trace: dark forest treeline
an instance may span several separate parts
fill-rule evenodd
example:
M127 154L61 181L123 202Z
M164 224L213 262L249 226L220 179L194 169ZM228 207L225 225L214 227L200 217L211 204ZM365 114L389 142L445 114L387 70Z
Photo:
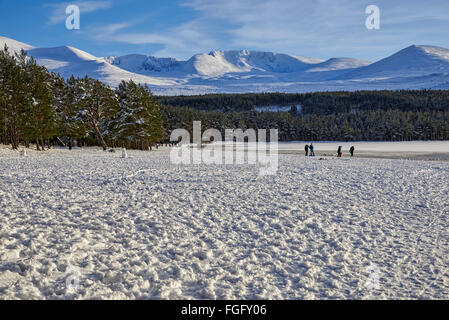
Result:
M172 130L178 128L185 128L191 132L193 121L198 120L202 121L202 130L213 128L221 130L224 136L224 129L240 128L244 130L249 128L258 129L278 129L280 141L316 141L320 140L339 141L347 140L398 141L423 140L449 140L449 111L428 111L422 112L394 110L366 110L355 113L342 113L327 115L308 114L300 117L292 112L233 112L205 111L189 108L165 106L162 109L165 126L165 134L167 138Z
M254 110L254 106L292 106L301 105L302 114L314 114L327 115L341 113L348 113L369 110L380 110L422 111L449 111L449 90L401 90L399 91L367 91L345 92L324 92L297 94L271 93L225 94L215 94L196 96L157 97L161 104L211 111L234 111L238 112Z
M190 128L193 120L202 120L204 130L211 127L223 130L227 128L260 129L278 128L279 136L281 141L302 140L363 140L386 141L433 140L449 140L449 91L437 90L402 90L397 91L322 92L301 94L268 93L232 94L215 94L194 96L156 97L163 106L163 110L167 131L179 127ZM254 106L290 106L290 112L256 112ZM300 111L296 110L299 104Z
M146 150L155 143L163 139L162 122L160 108L148 87L138 85L131 81L121 83L115 91L97 80L88 77L76 79L72 76L68 81L38 65L33 58L28 58L23 50L20 54L11 54L6 46L0 53L0 143L11 144L15 150L21 144L28 146L34 142L38 150L43 150L54 143L67 144L74 140L80 144L99 145L106 149L112 146L121 146Z

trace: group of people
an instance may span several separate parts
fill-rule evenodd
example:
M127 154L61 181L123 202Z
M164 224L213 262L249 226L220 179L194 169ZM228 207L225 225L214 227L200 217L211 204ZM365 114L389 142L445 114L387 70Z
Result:
M312 142L310 145L306 144L305 147L305 154L306 158L308 156L312 157L315 156L313 143L312 145ZM343 155L342 148L344 147L340 146L339 145L337 152L337 157L340 157L340 159ZM353 157L354 155L355 147L353 146L351 146L350 150L349 148L350 156Z
M308 156L315 156L314 149L314 148L313 144L308 145L307 143L305 146L305 154L306 158Z

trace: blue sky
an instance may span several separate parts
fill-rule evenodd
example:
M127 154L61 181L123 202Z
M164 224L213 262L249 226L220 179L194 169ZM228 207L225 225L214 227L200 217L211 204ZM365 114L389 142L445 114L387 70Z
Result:
M427 44L449 48L449 0L418 1L414 0L361 0L197 0L131 0L71 1L0 0L0 35L40 47L50 47L64 45L74 46L97 56L119 55L138 53L187 59L194 54L216 50L248 50L271 51L325 59L333 57L353 57L372 61L376 61L412 44ZM65 8L70 4L79 5L81 12L81 30L67 30L65 26ZM366 15L365 8L369 5L378 5L381 13L381 30L368 30L365 26Z

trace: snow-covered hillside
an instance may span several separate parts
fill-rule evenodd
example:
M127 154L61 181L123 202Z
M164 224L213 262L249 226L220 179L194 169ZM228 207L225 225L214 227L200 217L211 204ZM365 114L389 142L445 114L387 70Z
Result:
M429 46L411 46L389 57L374 63L352 58L332 58L326 61L320 59L284 54L243 50L239 51L213 51L194 55L188 61L180 61L173 58L160 58L148 55L134 54L124 56L101 58L72 47L64 46L53 48L38 48L0 36L0 46L6 45L17 52L23 49L49 69L67 78L73 75L77 77L89 76L100 80L112 86L117 86L120 81L131 79L139 83L147 83L156 94L200 94L222 92L299 92L355 90L367 89L449 89L449 49Z
M175 84L175 81L166 80L150 77L135 73L132 73L112 65L103 58L99 58L81 50L67 46L63 46L52 48L37 48L9 39L1 37L0 42L2 49L5 44L14 52L20 52L21 48L25 50L29 56L35 58L38 64L43 65L49 70L59 74L65 78L68 78L73 75L76 77L83 77L88 76L102 81L112 86L117 86L121 80L127 80L131 79L137 82L156 86L171 85Z
M339 79L357 79L376 78L413 77L424 76L432 74L443 74L447 75L449 72L449 50L444 48L429 46L418 46L414 45L400 51L392 56L381 60L368 66L363 67L346 74Z
M11 39L1 36L0 37L0 48L3 49L7 44L8 49L13 52L19 53L22 49L25 50L33 49L34 47L30 45Z
M127 56L115 57L112 56L104 59L111 64L131 72L144 74L149 73L157 72L159 73L164 72L168 72L178 70L182 65L184 63L173 58L159 58L152 56L142 55L136 54L126 55Z
M307 70L307 72L321 72L326 71L347 70L354 69L369 65L371 64L371 62L352 58L332 58L324 62L318 64Z

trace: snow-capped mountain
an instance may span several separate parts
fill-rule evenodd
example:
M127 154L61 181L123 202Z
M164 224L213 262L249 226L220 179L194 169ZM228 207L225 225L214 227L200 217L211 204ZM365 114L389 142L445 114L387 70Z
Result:
M155 73L172 73L181 72L187 74L208 77L217 77L225 75L229 73L242 73L254 71L267 72L284 73L302 71L307 69L314 65L319 64L323 60L269 52L262 52L242 50L243 51L213 51L207 54L197 54L187 61L181 61L171 58L158 58L153 56L137 55L129 55L118 57L109 57L105 59L112 64L131 72L153 75Z
M8 38L0 37L0 44L2 48L6 45L11 52L19 53L22 49L26 51L28 55L36 59L37 63L44 66L51 71L59 74L65 78L69 78L73 75L76 77L83 77L88 76L102 81L112 86L117 86L121 80L127 80L131 79L137 82L156 86L163 85L172 85L176 82L154 78L130 72L112 65L103 58L99 58L81 50L72 47L66 46L51 48L36 48L31 46Z
M298 92L388 89L449 89L449 49L431 46L411 46L375 63L352 58L333 58L325 60L271 52L264 52L243 50L239 51L214 51L194 55L188 61L182 61L171 58L160 58L148 55L134 54L116 57L97 57L81 50L66 46L51 48L38 48L4 37L0 37L0 47L7 45L11 51L18 52L23 49L40 64L66 78L71 76L80 77L89 76L100 80L112 86L117 86L121 80L133 80L139 83L148 84L156 94L198 94L222 92Z
M111 64L128 71L131 72L143 74L148 73L157 73L174 71L179 69L179 67L184 63L173 58L159 58L152 56L142 55L136 54L127 55L118 57L111 56L104 59Z
M432 46L420 46L412 45L387 58L381 60L368 66L360 68L346 74L342 79L355 79L378 78L415 77L424 76L432 74L447 74L449 71L449 49Z
M268 52L261 52L244 50L242 51L213 51L208 54L198 54L191 58L187 63L194 71L201 75L205 76L216 77L223 76L229 73L252 73L250 72L285 73L303 71L315 64L322 62L322 60Z

